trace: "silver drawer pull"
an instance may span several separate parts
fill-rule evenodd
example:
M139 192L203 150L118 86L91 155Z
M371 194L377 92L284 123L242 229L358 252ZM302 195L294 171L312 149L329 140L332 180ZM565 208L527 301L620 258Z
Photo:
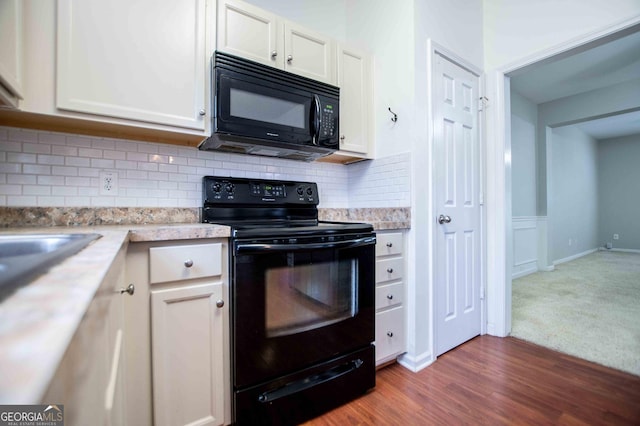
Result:
M192 259L188 259L184 261L184 265L186 268L190 268L192 267L194 263Z
M216 305L218 308L222 308L224 305L224 301L220 299L216 301Z
M391 331L389 331L386 333L388 337L393 337L393 332Z
M387 299L391 300L393 299L393 295L391 294L389 294L385 297L387 297Z
M393 268L387 268L386 272L387 271L389 273L393 273Z
M394 245L390 242L387 242L386 245L386 246L390 248Z

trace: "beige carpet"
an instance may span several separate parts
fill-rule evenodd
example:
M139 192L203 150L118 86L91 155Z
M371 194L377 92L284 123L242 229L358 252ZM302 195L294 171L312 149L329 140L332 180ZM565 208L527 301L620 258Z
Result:
M640 376L640 254L623 252L599 251L573 261L558 265L553 272L539 272L514 280L512 288L512 336L585 359Z

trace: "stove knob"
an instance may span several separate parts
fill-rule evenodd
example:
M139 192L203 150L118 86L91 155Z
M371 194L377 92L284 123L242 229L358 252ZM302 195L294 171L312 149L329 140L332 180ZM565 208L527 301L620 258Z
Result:
M304 193L304 191L303 186L302 188L301 186L297 188L297 191L298 195L302 196Z
M307 195L311 196L312 194L313 196L313 192L312 188L307 188Z
M231 183L227 183L225 186L225 188L226 192L231 193L234 191L234 185Z
M211 185L211 190L212 188L213 192L218 193L221 191L222 187L223 186L219 183L213 183L215 184Z

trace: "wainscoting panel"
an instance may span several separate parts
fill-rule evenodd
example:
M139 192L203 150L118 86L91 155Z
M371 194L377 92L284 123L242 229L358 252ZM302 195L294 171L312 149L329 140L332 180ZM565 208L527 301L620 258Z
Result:
M513 220L513 252L512 278L517 278L538 271L538 240L537 217L514 217Z

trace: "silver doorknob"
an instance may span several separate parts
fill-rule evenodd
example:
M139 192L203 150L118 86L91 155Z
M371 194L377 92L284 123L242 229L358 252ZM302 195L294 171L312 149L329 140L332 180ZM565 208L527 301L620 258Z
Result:
M134 295L135 289L135 288L134 284L129 284L125 290L125 288L121 288L120 290L120 294L127 293L130 295Z
M220 299L216 301L216 305L218 308L222 308L224 305L224 301Z
M292 55L288 55L287 58L287 63L290 64L291 64L293 59Z
M271 52L271 57L274 61L277 56L277 50L276 52L275 50Z
M184 265L186 268L190 268L192 267L194 263L192 259L188 259L184 261Z
M450 223L451 221L451 217L447 215L443 215L441 214L438 218L439 225L440 224Z
M201 116L205 116L206 114L206 110L202 109L199 110L199 115Z

